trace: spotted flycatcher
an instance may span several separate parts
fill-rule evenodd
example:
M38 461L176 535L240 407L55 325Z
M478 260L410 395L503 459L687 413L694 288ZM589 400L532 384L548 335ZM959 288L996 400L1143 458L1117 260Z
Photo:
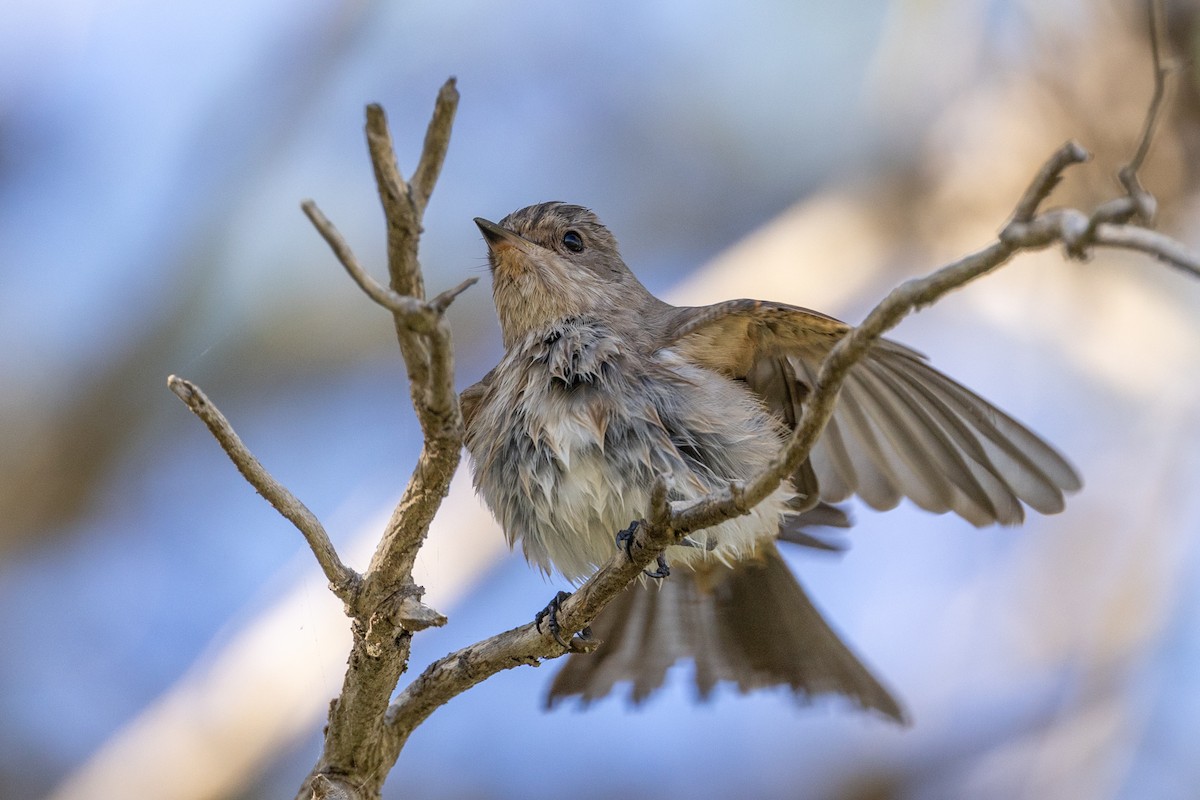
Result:
M656 478L667 477L674 501L695 498L764 470L799 418L822 359L850 328L825 314L780 303L739 299L702 307L674 307L651 295L623 262L612 234L584 207L554 202L522 208L496 223L475 219L487 243L496 306L506 351L499 364L461 396L476 487L503 527L510 545L520 542L526 558L546 573L556 570L571 582L581 582L612 556L615 534L645 514ZM684 657L694 660L696 685L704 698L720 680L734 682L740 690L786 684L801 699L831 691L899 720L902 708L820 616L775 547L780 538L814 543L804 526L849 524L835 503L856 494L875 509L889 509L903 497L934 513L953 511L975 525L1020 523L1026 505L1044 514L1062 510L1064 492L1080 488L1079 478L1063 457L1025 427L933 368L915 351L884 339L852 370L838 396L836 411L807 460L788 482L748 513L691 535L664 554L672 572L665 581L634 584L606 608L591 627L602 643L594 653L572 655L553 683L550 699L579 694L585 702L604 696L620 681L632 681L635 702L662 684L667 668Z

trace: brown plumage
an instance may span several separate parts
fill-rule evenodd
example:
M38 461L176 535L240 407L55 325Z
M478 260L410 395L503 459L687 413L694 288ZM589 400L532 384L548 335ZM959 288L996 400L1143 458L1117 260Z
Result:
M545 572L555 569L574 582L584 579L613 553L615 533L646 512L649 488L658 474L671 477L674 499L694 497L765 468L797 421L821 361L849 327L830 316L785 304L739 299L704 307L672 307L650 294L623 263L612 235L588 209L560 202L519 209L497 225L477 218L488 245L494 297L507 351L500 364L461 396L477 488L514 543ZM604 611L592 629L604 643L595 654L572 656L553 684L551 696L597 699L621 681L632 681L636 701L660 684L667 668L678 659L693 658L702 697L723 680L745 690L782 683L802 698L830 691L900 720L901 708L821 618L774 548L777 537L819 545L803 526L848 523L831 504L856 494L873 507L887 510L906 497L930 512L954 512L976 525L1020 523L1026 506L1047 514L1062 510L1064 493L1079 488L1079 479L1064 458L1020 424L928 365L923 355L884 340L847 377L830 424L793 480L745 516L693 535L666 553L674 571L662 587L634 586Z

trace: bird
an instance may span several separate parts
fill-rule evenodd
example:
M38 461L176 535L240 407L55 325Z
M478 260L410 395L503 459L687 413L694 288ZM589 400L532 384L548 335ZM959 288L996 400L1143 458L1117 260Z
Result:
M613 555L617 534L646 514L654 481L666 479L671 500L692 499L756 475L779 453L812 391L821 361L852 328L827 314L780 302L736 299L703 306L673 306L652 295L625 264L613 233L585 206L556 201L523 207L496 222L475 218L486 244L495 306L505 352L497 365L460 395L474 486L504 530L508 542L546 575L557 573L577 586ZM667 549L655 579L635 581L597 616L590 629L600 643L595 652L571 654L550 685L549 705L574 696L586 705L608 695L618 684L631 683L630 700L640 704L663 684L670 665L691 659L697 695L708 700L720 683L733 683L740 692L785 685L801 704L830 693L902 724L908 717L901 703L824 618L780 554L779 541L828 546L813 528L850 526L842 503L855 495L875 510L891 509L904 497L931 513L952 512L976 526L1020 524L1027 508L1046 514L1059 512L1082 481L1066 458L1016 420L931 366L921 353L884 338L851 370L839 394L832 417L806 460L789 479L750 512L689 536Z

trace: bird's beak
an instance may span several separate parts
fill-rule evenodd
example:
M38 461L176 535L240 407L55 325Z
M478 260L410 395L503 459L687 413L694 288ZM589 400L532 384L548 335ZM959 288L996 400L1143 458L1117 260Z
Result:
M475 217L474 221L483 234L490 251L495 252L506 247L512 247L527 253L533 243L519 235L483 218Z

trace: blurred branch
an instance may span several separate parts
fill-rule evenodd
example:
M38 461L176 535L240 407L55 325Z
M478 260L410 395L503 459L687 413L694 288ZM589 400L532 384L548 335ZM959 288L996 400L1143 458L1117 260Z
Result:
M1058 149L1039 171L1020 199L1011 217L1014 223L1027 223L1031 221L1042 204L1061 180L1061 174L1070 165L1084 162L1090 158L1089 154L1074 142L1069 142Z
M1162 28L1162 10L1158 0L1150 0L1146 4L1148 16L1148 30L1151 48L1154 82L1153 93L1135 152L1128 163L1118 170L1117 177L1127 194L1101 205L1092 215L1082 238L1085 243L1094 240L1098 227L1107 223L1125 223L1136 218L1148 226L1153 225L1157 210L1157 199L1143 187L1140 181L1139 172L1147 156L1161 116L1170 68L1163 63L1161 50ZM1179 264L1176 259L1167 262ZM1081 255L1077 250L1072 255Z
M1135 226L1115 225L1101 225L1095 232L1095 245L1138 251L1150 255L1162 262L1200 278L1200 256L1172 238L1152 230Z
M1168 75L1171 68L1163 62L1161 51L1163 37L1163 13L1160 0L1149 0L1146 4L1148 19L1148 29L1154 74L1154 88L1139 143L1129 163L1118 171L1118 178L1128 194L1138 205L1138 216L1148 225L1153 223L1155 209L1153 199L1140 184L1138 174L1148 154L1160 116L1161 109L1165 99Z

